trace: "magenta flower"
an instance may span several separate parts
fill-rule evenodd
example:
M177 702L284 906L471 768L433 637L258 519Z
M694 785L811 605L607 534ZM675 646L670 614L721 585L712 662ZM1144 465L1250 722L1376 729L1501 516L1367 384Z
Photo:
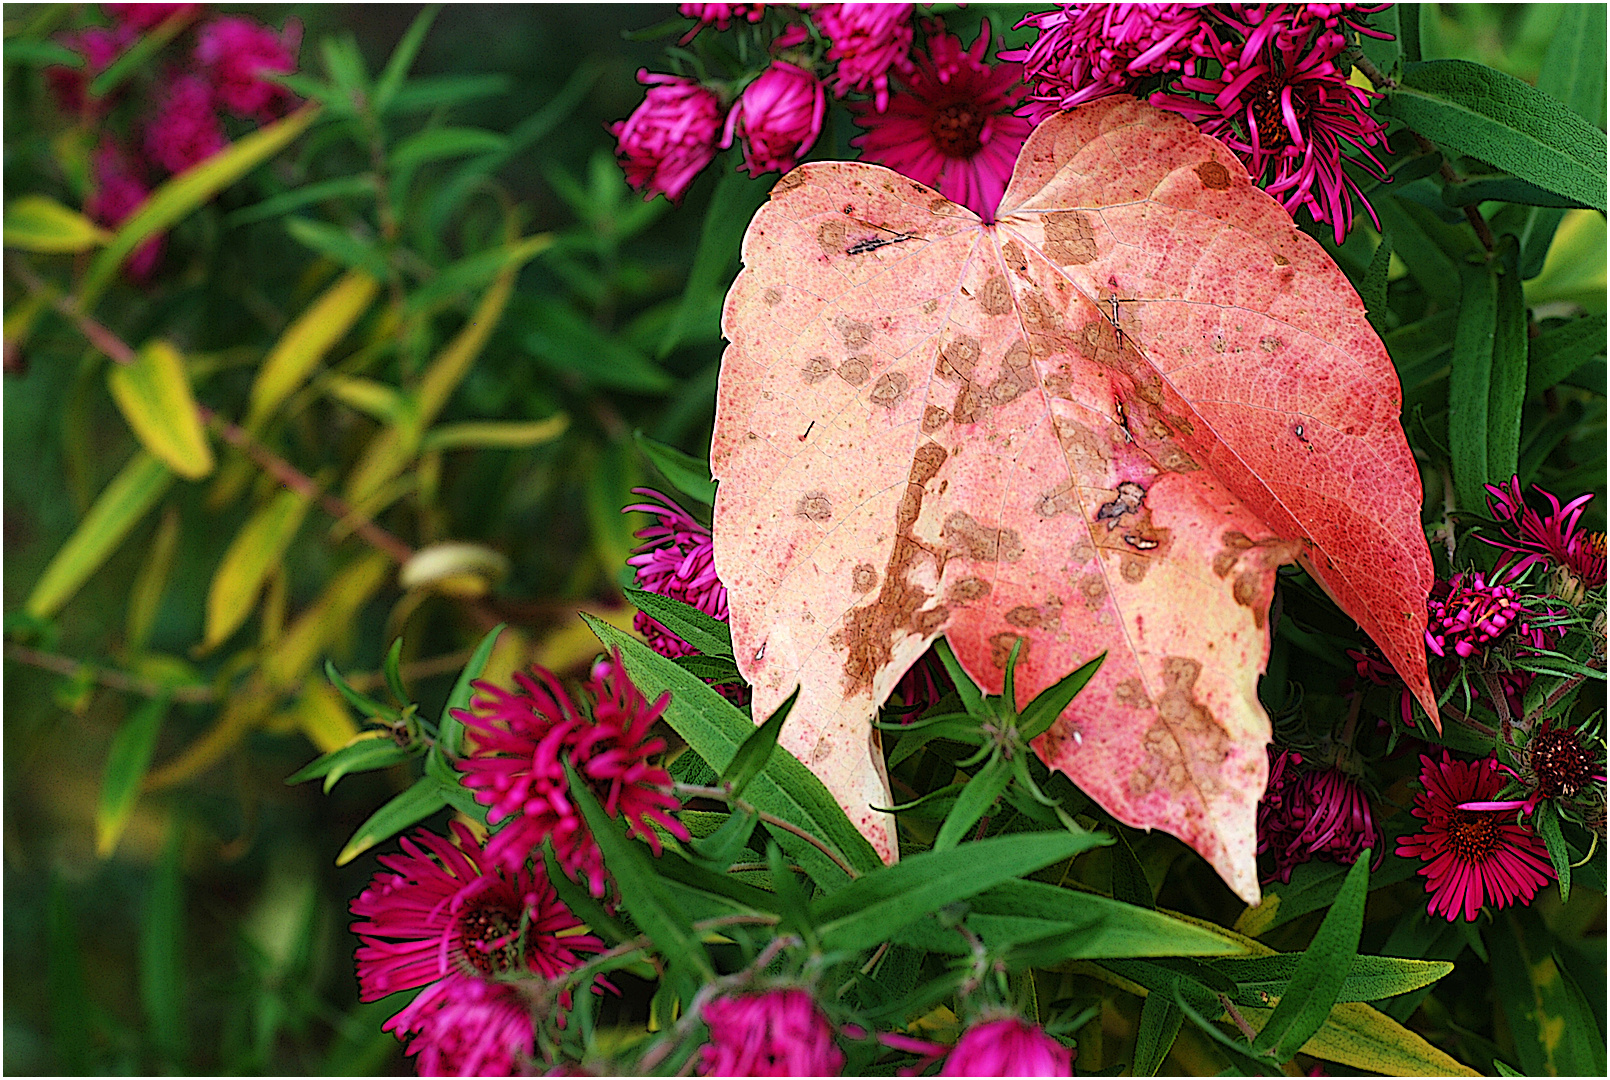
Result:
M111 228L119 225L143 205L151 193L143 178L143 165L129 158L110 136L104 134L92 164L92 189L85 205L85 213L98 224ZM143 242L125 264L127 274L137 282L147 281L156 271L164 251L166 234L160 233Z
M103 11L119 25L141 33L153 29L174 15L194 12L203 6L195 3L107 3L101 5Z
M701 1014L709 1030L710 1042L700 1049L698 1074L712 1076L835 1076L843 1067L845 1057L834 1041L833 1027L808 992L800 989L783 989L713 1000L705 1005Z
M888 77L891 70L906 72L910 70L909 53L914 39L910 17L913 5L909 3L824 3L811 5L810 16L815 25L831 43L826 58L838 64L833 83L835 96L840 97L851 91L873 93L876 112L883 112L889 103Z
M713 24L718 31L725 31L734 21L742 19L755 24L763 17L765 4L759 3L710 4L684 3L678 5L678 13L685 17L697 20L697 25L680 40L684 45L704 28Z
M1372 94L1349 83L1334 61L1343 44L1340 34L1322 32L1298 39L1280 31L1290 24L1268 18L1251 29L1245 43L1228 42L1209 32L1198 39L1220 70L1210 77L1197 75L1198 57L1189 58L1173 87L1182 93L1155 92L1151 104L1183 115L1236 152L1253 179L1291 212L1306 206L1314 222L1330 222L1336 243L1342 243L1353 219L1353 198L1362 201L1373 222L1374 213L1357 182L1344 170L1344 144L1361 152L1347 161L1382 179L1387 174L1369 147L1384 146L1384 126L1367 112Z
M160 98L157 114L146 129L145 150L149 157L164 169L172 173L181 173L223 149L227 142L219 118L213 110L211 89L205 80L195 75L182 75L170 82Z
M1033 84L1032 99L1019 111L1037 123L1052 113L1132 88L1139 79L1182 71L1185 60L1204 47L1197 42L1210 32L1207 18L1210 12L1207 4L1125 3L1059 4L1057 10L1029 14L1017 26L1033 26L1039 34L1027 48L999 54L1002 60L1022 62L1025 82Z
M728 617L727 591L714 570L712 535L708 529L667 496L650 488L637 488L632 491L658 503L639 503L625 507L623 512L637 511L655 516L658 522L634 533L643 542L626 562L636 569L637 584L644 591L677 599L725 623ZM694 654L697 650L655 620L640 611L634 619L634 627L657 653L672 658Z
M535 1031L530 1007L515 985L454 973L427 987L413 1001L382 1025L382 1030L391 1031L406 1042L406 1054L416 1057L416 1069L421 1076L537 1076L537 1064L534 1060Z
M1597 755L1584 746L1579 729L1566 727L1554 728L1551 717L1545 717L1538 729L1531 734L1521 751L1521 767L1519 771L1501 763L1498 768L1513 778L1521 790L1522 798L1476 800L1460 804L1460 810L1519 810L1525 815L1531 815L1541 801L1555 799L1570 799L1594 782L1605 783L1606 777Z
M887 110L873 110L866 102L851 102L848 108L865 133L851 140L865 159L885 165L939 191L991 223L1022 146L1033 126L1028 120L1012 114L1025 92L1017 63L988 64L983 61L990 35L987 20L970 49L964 51L959 38L943 32L942 24L930 22L929 56L916 55L911 72L901 78L905 88L890 99Z
M609 132L618 139L617 153L629 184L649 198L662 193L672 202L679 202L698 173L714 159L722 126L724 109L718 94L692 80L667 74L650 74L646 69L639 72L638 81L650 87L643 102L626 120L610 125Z
M1263 880L1289 882L1293 868L1316 858L1350 866L1366 848L1373 848L1376 866L1384 857L1383 834L1374 820L1370 805L1356 779L1334 765L1322 770L1301 769L1302 755L1290 750L1275 751L1271 746L1270 780L1257 814L1258 854L1271 853L1275 860L1275 871Z
M1421 786L1412 813L1426 822L1419 833L1399 839L1396 854L1426 862L1417 872L1427 878L1426 891L1431 894L1429 911L1453 921L1462 913L1465 921L1473 921L1484 904L1506 907L1517 901L1525 905L1554 876L1546 847L1530 827L1516 821L1509 811L1462 810L1459 804L1491 800L1505 784L1495 758L1473 763L1451 759L1445 749L1440 763L1422 754Z
M751 177L770 171L788 172L815 142L822 128L826 99L822 84L811 72L782 60L777 60L762 74L747 86L728 115L722 147L731 147L735 134L743 137L744 167Z
M487 855L504 868L520 867L545 840L551 842L557 861L574 880L585 880L593 896L604 896L606 876L600 851L570 796L563 762L568 759L587 782L608 815L626 819L630 834L645 840L657 855L661 846L651 821L684 841L689 833L670 813L680 808L667 771L647 760L665 750L665 741L648 733L665 709L669 694L650 705L631 682L617 656L609 663L597 666L585 687L591 713L583 714L549 671L539 668L514 675L519 689L512 693L480 681L471 709L454 713L468 728L476 749L459 764L478 801L490 807L489 823L504 825L488 840Z
M1582 495L1564 505L1552 494L1535 485L1535 489L1549 502L1551 512L1545 518L1525 504L1517 476L1502 485L1486 485L1490 514L1505 525L1499 540L1478 538L1507 552L1494 572L1509 581L1517 578L1533 565L1550 563L1568 570L1588 589L1596 588L1606 583L1606 535L1578 528L1584 509L1593 498L1591 493Z
M1020 1077L1033 1076L1072 1076L1073 1052L1048 1034L1037 1024L1031 1025L1014 1015L975 1023L964 1032L946 1059L939 1075L948 1076Z
M362 1000L371 1001L456 975L488 979L529 973L550 980L578 967L584 954L603 951L600 939L577 931L585 927L559 899L547 877L526 863L513 870L496 866L464 824L451 823L457 845L422 828L401 840L402 855L380 855L377 860L391 872L378 872L368 888L352 901L350 911L361 920L350 927L362 942L355 956Z
M301 25L295 20L289 21L283 34L244 17L219 17L200 27L195 56L211 82L218 104L233 115L254 118L260 123L268 123L284 114L296 99L289 89L264 77L271 74L295 72Z
M135 41L136 34L127 27L120 26L115 28L90 27L76 33L62 35L57 39L59 43L85 59L82 69L53 64L45 69L47 83L61 110L72 114L98 114L107 104L101 99L88 97L88 85Z
M1463 659L1482 656L1500 639L1512 631L1534 651L1547 647L1546 629L1533 624L1542 614L1530 610L1516 591L1510 586L1487 582L1480 572L1467 571L1434 585L1427 602L1428 618L1426 641L1429 651L1439 657L1454 656Z

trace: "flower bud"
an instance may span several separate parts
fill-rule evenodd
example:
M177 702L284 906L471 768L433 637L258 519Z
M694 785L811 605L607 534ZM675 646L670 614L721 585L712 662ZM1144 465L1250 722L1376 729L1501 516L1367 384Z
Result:
M825 94L822 84L811 72L785 61L779 60L747 87L728 118L722 147L731 146L735 133L742 135L744 142L744 167L752 177L768 171L788 172L814 143L822 128L825 108Z
M661 193L673 202L679 202L698 173L714 159L722 120L722 105L715 92L690 79L641 70L637 80L650 87L643 103L626 120L617 122L608 129L618 140L617 152L629 183L650 198Z

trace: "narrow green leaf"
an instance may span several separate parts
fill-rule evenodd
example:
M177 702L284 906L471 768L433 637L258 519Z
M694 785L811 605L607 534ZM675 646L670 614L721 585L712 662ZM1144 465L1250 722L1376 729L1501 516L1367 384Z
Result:
M809 900L791 868L787 865L782 851L775 842L768 842L766 856L772 884L776 894L780 913L784 916L783 929L791 929L801 934L808 946L813 949L820 948L815 926L810 909Z
M1488 482L1489 405L1492 381L1493 349L1497 318L1498 280L1491 266L1466 263L1459 267L1461 290L1459 320L1456 327L1449 385L1449 436L1454 479L1460 505L1473 509L1483 505L1483 485Z
M403 303L403 315L409 316L428 312L438 305L455 297L481 288L500 274L512 270L516 271L526 263L553 247L554 237L552 233L542 233L518 239L465 257L446 267L431 280L415 288Z
M561 375L582 378L597 386L637 393L666 393L675 386L671 376L645 355L617 337L605 334L567 304L535 297L526 303L522 312L527 331L523 345L542 365Z
M769 717L746 738L720 776L719 785L729 787L733 799L739 798L753 779L763 771L775 750L782 726L800 696L797 686Z
M1554 955L1557 946L1551 933L1531 911L1509 912L1494 920L1484 937L1489 948L1495 985L1506 989L1496 996L1509 1022L1521 1070L1527 1076L1601 1076L1606 1074L1605 1040L1600 1029L1600 1013L1587 1005L1581 991Z
M139 974L140 994L148 1031L163 1062L174 1072L185 1072L188 1042L188 1024L191 1013L183 985L183 944L190 929L185 918L182 864L184 829L182 818L175 817L170 825L168 839L154 873L140 925L139 954Z
M1018 720L1019 735L1026 741L1036 738L1050 728L1072 701L1084 688L1099 670L1107 655L1105 651L1037 695L1022 711Z
M126 646L130 652L137 655L144 652L168 582L181 529L181 521L177 508L170 506L165 510L155 535L146 549L146 557L142 562L130 591L125 636Z
M955 848L998 799L1012 779L1011 762L997 753L966 783L935 838L932 851L943 851Z
M1499 240L1495 256L1498 265L1497 298L1488 409L1487 472L1488 479L1502 479L1517 473L1522 418L1528 378L1528 315L1519 270L1519 245L1515 237L1506 235ZM1473 508L1481 504L1465 504Z
M1160 994L1149 994L1143 1002L1136 1038L1132 1076L1155 1076L1170 1051L1185 1016L1172 1001Z
M196 18L199 12L174 5L169 16L140 36L110 64L91 81L85 93L92 98L104 98L135 73L148 68L161 49Z
M389 158L391 167L400 172L406 172L425 162L444 158L499 151L505 146L506 136L484 129L463 127L427 129L400 142Z
M497 74L455 75L417 78L408 81L397 90L390 102L390 113L406 113L439 109L508 93L512 82L507 74Z
M1435 6L1419 4L1394 4L1398 16L1400 45L1402 50L1403 58L1406 62L1419 62L1422 58L1420 23L1423 10L1429 8L1431 17L1435 17Z
M1188 1002L1181 986L1176 983L1171 992L1175 1005L1196 1027L1228 1052L1233 1063L1243 1068L1250 1068L1255 1075L1282 1075L1281 1071L1272 1060L1252 1054L1249 1045L1227 1035Z
M372 198L376 190L373 178L363 175L333 178L329 180L303 185L232 212L225 219L225 225L237 227L276 217L317 202L361 196Z
M541 850L547 875L561 901L591 929L612 944L620 944L635 936L618 920L609 914L588 892L569 877L559 865L553 852L551 841L544 841Z
M733 652L729 627L723 622L694 607L676 599L634 588L625 588L624 592L628 601L645 614L659 622L705 656L732 658Z
M145 448L180 476L193 480L204 477L213 470L214 458L183 358L170 343L156 338L141 347L133 364L113 364L108 371L109 390L122 415Z
M1539 207L1570 208L1585 208L1583 203L1575 199L1555 193L1524 180L1502 173L1473 175L1445 183L1442 190L1442 197L1450 206L1459 207L1478 204L1485 201L1500 201Z
M1552 97L1513 77L1477 63L1460 60L1434 60L1405 64L1398 89L1387 91L1377 109L1400 119L1441 146L1477 158L1528 181L1603 211L1606 207L1606 134Z
M1562 904L1569 900L1573 854L1564 837L1557 812L1552 802L1545 800L1539 804L1531 819L1533 827L1546 846L1557 880Z
M338 855L335 862L336 866L344 866L364 852L444 808L447 802L440 785L432 777L422 777L410 787L392 798L373 813L357 830Z
M771 189L771 179L752 179L735 169L723 172L704 219L699 245L690 268L681 303L667 330L656 355L662 360L673 351L690 328L695 315L710 308L708 300L725 292L731 278L731 268L736 265L743 236L751 219L767 198Z
M1493 1063L1495 1070L1500 1076L1509 1077L1525 1077L1527 1074L1516 1070L1499 1059L1494 1059Z
M689 964L706 980L714 979L715 973L706 949L662 895L662 887L644 849L626 838L604 811L591 791L567 761L566 769L572 801L582 812L590 832L600 849L605 865L619 884L622 902L638 926L649 936L668 963L674 967Z
M1393 957L1360 955L1354 957L1336 998L1336 1002L1371 1002L1408 993L1432 984L1452 971L1454 966L1446 961L1407 959ZM1214 958L1209 963L1238 984L1237 1003L1256 1007L1269 1007L1270 999L1282 997L1295 973L1303 954L1292 953L1253 957Z
M41 574L25 604L26 611L34 617L44 619L54 615L101 565L138 521L158 502L173 481L174 475L165 465L142 449L137 451L120 473L107 485L73 533Z
M1367 848L1357 859L1308 949L1303 953L1286 991L1252 1046L1256 1052L1271 1053L1282 1063L1289 1061L1325 1023L1356 956L1368 890L1370 852Z
M1601 130L1606 126L1606 23L1603 4L1561 4L1559 20L1540 65L1536 85L1537 89L1555 98Z
M1392 233L1384 232L1359 285L1360 299L1364 302L1368 318L1378 335L1384 335L1386 331L1385 318L1388 306L1387 295L1387 276L1393 249Z
M656 441L639 430L633 436L642 454L683 494L707 506L713 505L717 485L710 477L708 461L702 460L666 444Z
M486 826L490 809L476 800L473 792L463 785L463 776L441 753L439 747L431 747L425 754L425 777L436 782L445 801L462 815Z
M921 853L859 878L843 888L818 898L811 908L825 949L862 949L889 939L896 930L942 907L974 895L1011 878L1016 878L1109 842L1110 838L1100 833L1036 832L992 838L948 850Z
M353 232L333 224L302 217L287 217L284 223L287 234L316 253L327 257L339 264L379 280L389 279L391 275L384 256L372 243L360 238Z
M324 790L327 794L342 776L384 768L407 760L416 754L401 747L381 732L369 732L348 745L322 755L285 779L286 785L295 785L321 777L325 778Z
M942 638L935 641L931 647L948 674L968 714L980 717L984 715L984 696L982 691L961 666L947 640Z
M301 525L312 500L308 494L283 489L248 519L230 543L212 578L206 600L204 646L210 648L222 643L242 625L254 610L261 589L283 556Z
M388 708L353 689L339 673L330 659L324 661L324 670L327 678L347 702L364 716L379 719L385 722L395 721L399 716L397 710Z
M7 205L4 213L3 234L5 247L42 253L77 253L93 249L109 241L112 236L81 214L45 196L30 195L17 198Z
M156 747L157 737L169 706L169 698L162 696L144 702L127 718L114 737L108 752L96 813L96 846L98 855L104 859L113 852L131 816Z
M1563 381L1592 359L1606 354L1607 320L1604 314L1585 316L1546 330L1528 343L1527 396L1533 396Z
M467 448L510 449L526 449L554 441L570 428L569 415L558 413L543 419L532 421L469 421L439 425L424 435L421 444L423 451L453 450Z
M1112 831L1116 841L1109 852L1112 860L1112 890L1114 899L1148 909L1156 908L1151 885L1127 838L1120 829L1115 827Z
M464 728L462 722L453 715L455 711L468 709L474 692L473 682L482 676L500 635L507 625L500 623L483 636L455 683L443 708L438 724L439 742L448 757L458 757L461 751Z
M307 382L327 354L350 330L370 307L380 284L375 278L361 272L349 272L341 277L314 300L286 327L259 367L250 391L246 427L251 430L259 429L288 397Z
M430 4L421 10L394 49L375 85L373 104L376 113L383 114L407 76L430 28L441 11L441 4Z

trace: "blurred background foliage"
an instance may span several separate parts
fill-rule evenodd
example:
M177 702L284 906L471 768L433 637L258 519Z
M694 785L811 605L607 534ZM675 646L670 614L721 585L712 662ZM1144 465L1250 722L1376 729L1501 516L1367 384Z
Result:
M408 768L347 778L328 794L283 778L357 730L319 671L326 654L360 687L378 688L384 648L401 636L404 679L427 713L439 708L470 646L496 621L510 623L488 671L497 678L531 662L574 673L598 648L577 609L630 625L620 593L636 520L619 512L636 484L666 485L656 444L706 456L720 348L718 316L743 229L775 177L747 180L725 159L699 179L681 208L641 200L624 184L606 127L639 103L638 68L657 64L667 39L635 34L673 18L671 5L446 6L417 38L421 8L401 5L223 6L274 24L302 20L298 93L327 99L310 132L176 224L154 285L112 284L91 314L135 349L160 336L176 348L196 398L217 413L205 478L166 486L106 558L57 595L40 597L40 577L140 446L107 385L108 359L34 287L81 282L89 254L27 255L27 282L8 255L5 402L5 1070L12 1073L201 1072L360 1074L408 1071L394 1038L378 1029L397 1003L357 1004L345 907L375 869L371 852L338 867L331 860L371 810L408 783ZM71 4L5 6L5 189L83 206L83 167L98 135L55 109L33 43L97 16ZM1424 55L1466 57L1536 81L1564 5L1440 5ZM1604 311L1603 216L1569 213L1528 300ZM275 393L262 375L301 315L321 304L318 326L344 307L350 325ZM951 20L965 40L985 15L1003 31L1025 8L974 4ZM1583 468L1603 479L1603 400L1575 431L1599 451ZM320 498L289 494L264 468L277 458L314 483ZM405 80L387 84L388 60L418 44ZM850 157L847 131L832 131L815 155ZM396 542L377 551L354 528L371 519ZM1213 892L1199 913L1230 922L1235 912ZM1602 915L1583 962L1603 970Z

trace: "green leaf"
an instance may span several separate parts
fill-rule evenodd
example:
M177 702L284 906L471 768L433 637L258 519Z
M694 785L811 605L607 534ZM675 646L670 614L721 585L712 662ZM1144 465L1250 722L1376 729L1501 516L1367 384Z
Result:
M1242 1068L1249 1068L1257 1075L1281 1075L1281 1071L1272 1060L1252 1054L1248 1045L1227 1035L1188 1002L1183 987L1176 982L1171 992L1175 1007L1199 1029L1228 1052L1234 1069L1237 1064Z
M300 186L230 213L225 218L225 225L237 227L280 216L313 203L359 196L371 198L376 194L374 179L366 174L336 178Z
M1495 254L1498 265L1496 313L1488 407L1487 476L1491 479L1507 478L1517 472L1523 408L1525 404L1528 370L1527 309L1519 272L1519 245L1515 237L1506 235L1499 240ZM1471 508L1482 504L1466 503Z
M170 824L168 839L154 873L140 925L139 954L139 985L146 1026L161 1059L174 1071L182 1071L186 1061L190 1012L184 991L182 947L191 929L185 918L182 864L184 828L182 819L175 817Z
M818 898L811 908L824 949L854 949L868 948L886 940L901 927L958 900L965 899L1002 882L1023 875L1110 842L1110 837L1094 832L1073 833L1057 831L1018 834L988 839L944 851L923 852L857 879L845 887Z
M1012 765L1003 755L995 754L968 780L944 821L933 843L933 851L943 851L955 848L958 844L986 813L1005 790L1012 778Z
M708 461L697 458L647 436L641 429L633 434L637 445L646 458L684 495L708 506L713 504L717 485L710 476Z
M441 425L426 433L421 442L424 451L452 450L468 448L507 449L525 449L551 442L568 430L570 422L568 415L559 413L540 420L528 421L470 421Z
M3 41L3 61L5 65L20 64L39 67L50 66L64 66L79 70L85 69L86 61L84 55L53 40L31 40L23 38L14 38Z
M1154 1076L1166 1058L1182 1024L1184 1015L1172 1001L1160 994L1149 994L1143 1002L1137 1033L1132 1072L1133 1076Z
M399 88L390 100L390 112L405 113L439 109L507 93L512 85L508 75L500 74L456 75L417 78L409 81Z
M648 694L668 689L672 695L663 718L715 772L724 772L755 725L709 686L625 632L584 613L582 617L606 647L619 649L631 679ZM779 749L746 790L747 802L806 831L837 851L847 864L861 873L883 866L881 860L818 778L786 750ZM793 859L805 868L823 889L838 888L847 876L813 845L780 829L776 838Z
M1606 123L1606 29L1603 6L1593 4L1561 4L1559 19L1540 66L1536 83L1537 89L1557 99L1598 128L1603 129Z
M1114 899L1148 909L1155 909L1155 904L1151 885L1127 838L1119 827L1112 830L1116 843L1111 847L1113 895Z
M719 785L728 787L734 799L738 799L750 783L766 766L776 748L781 728L798 699L799 691L797 686L769 717L746 738L719 777Z
M167 18L141 35L110 64L91 81L85 93L92 98L104 98L135 73L148 68L162 48L197 17L198 12L174 6Z
M173 472L143 449L138 451L102 492L73 533L40 575L25 605L26 612L37 618L44 619L54 615L101 565L133 527L165 493L173 480Z
M1364 303L1369 321L1379 335L1384 335L1386 331L1385 317L1388 309L1387 278L1393 247L1391 232L1384 232L1359 285L1360 298Z
M1602 1076L1606 1074L1605 1042L1598 1018L1567 970L1556 961L1554 939L1535 914L1510 912L1494 920L1485 936L1489 948L1495 985L1505 989L1496 995L1508 1019L1522 1071L1528 1076Z
M1569 900L1572 864L1574 854L1563 835L1558 814L1552 802L1544 800L1537 807L1532 818L1532 826L1546 846L1557 880L1562 904Z
M1432 984L1452 971L1454 966L1449 962L1360 955L1353 958L1336 998L1336 1002L1371 1002L1411 992ZM1214 958L1208 963L1238 984L1237 1003L1255 1007L1269 1007L1270 999L1282 997L1295 974L1304 954L1292 953L1253 957Z
M170 704L166 695L142 703L118 730L108 751L95 818L97 856L104 858L112 854L131 816L155 751L157 737Z
M1272 1054L1281 1063L1289 1061L1325 1023L1356 957L1368 887L1370 852L1367 848L1358 857L1308 949L1302 955L1284 995L1253 1044L1255 1052Z
M104 245L112 236L81 214L45 196L29 195L14 200L5 208L3 228L4 247L43 253L78 253Z
M1022 711L1018 720L1019 733L1025 742L1036 738L1050 727L1099 670L1107 655L1105 651L1037 695Z
M523 312L529 330L524 339L524 346L540 363L559 374L582 378L595 385L638 393L665 393L673 388L674 382L668 374L645 355L618 338L604 333L566 304L535 297L525 305Z
M438 782L432 777L422 777L411 786L391 799L374 812L357 830L338 855L335 862L336 866L344 866L372 847L423 820L447 806L447 800Z
M349 230L333 224L302 217L287 217L284 223L287 234L314 252L350 269L380 280L389 279L391 275L384 256L373 244Z
M1503 173L1470 175L1459 180L1445 183L1442 190L1442 197L1450 206L1459 207L1478 204L1485 201L1500 201L1540 207L1583 208L1584 204L1575 199L1555 193L1524 180Z
M499 246L464 257L446 267L432 279L414 289L403 304L403 315L415 315L429 311L438 304L457 296L480 288L496 276L512 269L517 269L553 246L554 236L549 232L512 240Z
M1398 89L1387 91L1377 110L1396 117L1438 144L1489 163L1520 178L1603 211L1606 207L1606 134L1544 92L1486 66L1462 60L1435 60L1405 64Z
M508 624L500 623L485 634L456 680L442 711L438 724L439 744L448 756L457 757L461 753L464 728L462 721L453 715L455 711L469 709L474 690L473 682L481 677L492 654L499 636Z
M661 954L672 967L691 965L704 980L714 979L715 973L706 949L663 894L661 884L644 849L626 838L604 811L591 791L567 761L566 769L572 801L582 813L592 836L599 846L605 866L614 876L619 887L622 902L637 924L652 940Z
M263 586L278 565L302 523L311 501L310 494L282 489L268 503L249 518L230 543L211 580L206 601L203 648L215 647L229 637L250 617Z
M425 775L436 782L446 802L463 816L486 825L490 809L476 800L472 791L463 785L463 776L442 754L439 747L432 747L425 753Z
M1527 396L1533 396L1563 381L1592 359L1606 354L1607 319L1603 313L1581 317L1544 331L1537 337L1529 340L1528 348Z
M99 297L125 259L149 237L165 231L222 190L267 160L300 135L318 115L318 105L307 105L279 121L249 134L211 157L160 185L145 203L119 227L110 243L92 262L80 291L80 308L86 312L92 311Z
M681 302L656 353L661 360L673 351L690 328L696 314L711 308L710 300L725 293L731 279L731 270L738 260L740 244L751 219L769 195L773 178L752 179L734 169L723 173L705 215L699 245L690 268Z
M441 9L441 4L431 4L422 9L394 49L375 85L373 106L377 114L383 114L402 85L424 41L426 35Z
M1449 430L1454 481L1461 507L1474 508L1483 506L1483 486L1489 481L1489 406L1492 382L1493 352L1497 318L1498 282L1493 266L1465 263L1459 267L1461 290L1458 321L1455 332L1449 388Z
M624 592L628 601L644 613L659 622L704 655L715 657L733 657L729 625L679 600L635 588L625 588Z
M444 158L499 151L506 144L506 137L490 130L466 127L449 127L428 129L401 141L390 156L390 167L400 172L406 172L425 162Z
M321 756L286 778L286 785L294 785L322 777L326 779L324 790L327 794L342 776L384 768L407 760L417 754L399 746L382 732L370 731L345 746Z
M181 530L181 522L177 508L170 506L165 511L154 538L150 541L130 592L124 645L131 653L137 655L145 651L170 575Z
M183 358L170 343L156 338L141 348L133 364L113 364L108 371L108 383L112 396L128 424L145 448L180 476L194 480L210 474L215 462Z
M635 936L623 924L608 913L589 892L572 880L559 865L553 852L551 841L544 841L541 850L547 875L561 901L592 930L612 944L621 944Z
M981 718L986 716L983 692L964 670L955 656L947 640L942 638L936 640L931 647L948 674L968 714Z

